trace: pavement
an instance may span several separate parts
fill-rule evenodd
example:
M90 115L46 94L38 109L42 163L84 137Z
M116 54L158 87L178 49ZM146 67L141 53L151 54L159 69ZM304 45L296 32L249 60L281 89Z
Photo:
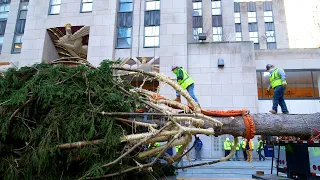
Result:
M243 161L230 161L222 162L215 164L189 168L186 171L178 170L178 176L175 178L178 180L217 180L221 179L236 180L243 180L252 179L252 175L257 173L255 171L263 171L265 175L271 174L271 162L272 162L271 158L267 158L265 161L261 161L254 159L252 163L247 162L242 160ZM192 163L194 164L213 161L208 159L207 160L197 161L192 161L190 162L185 160L184 163L185 166ZM273 174L276 174L276 168L273 169Z

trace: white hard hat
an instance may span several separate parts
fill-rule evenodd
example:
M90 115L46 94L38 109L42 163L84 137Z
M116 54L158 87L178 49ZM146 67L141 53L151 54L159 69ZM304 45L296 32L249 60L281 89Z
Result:
M199 137L198 133L196 136L197 137Z
M174 64L171 68L172 71L175 69L179 68L179 66L175 65Z
M227 141L229 141L229 138L226 138Z

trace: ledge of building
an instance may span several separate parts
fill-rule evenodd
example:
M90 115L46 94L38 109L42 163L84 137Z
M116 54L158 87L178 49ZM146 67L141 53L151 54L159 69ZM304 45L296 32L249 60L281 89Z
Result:
M221 41L219 42L188 42L188 44L223 44L238 43L252 43L253 45L253 42L251 41Z

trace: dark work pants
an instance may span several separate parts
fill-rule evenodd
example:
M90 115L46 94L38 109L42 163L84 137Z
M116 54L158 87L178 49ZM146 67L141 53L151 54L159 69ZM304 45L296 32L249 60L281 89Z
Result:
M261 152L262 150L263 149L258 149L259 159L261 162L261 157L264 161L265 160L265 156L264 155L263 156Z
M245 149L243 149L244 160L246 161L247 159L247 154Z
M225 157L226 157L230 154L230 150L225 150Z
M283 113L287 113L288 111L286 104L284 100L284 95L286 88L287 87L284 87L280 85L280 86L275 87L274 90L273 101L273 105L272 109L277 112L278 106L279 104L281 108Z

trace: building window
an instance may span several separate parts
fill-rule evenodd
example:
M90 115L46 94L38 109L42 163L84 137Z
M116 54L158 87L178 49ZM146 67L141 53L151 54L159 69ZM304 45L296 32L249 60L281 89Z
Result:
M212 15L221 15L221 1L212 1Z
M256 3L254 2L248 2L247 5L247 11L250 12L256 12Z
M132 28L118 28L117 37L117 48L131 48L131 40Z
M213 1L212 2L212 17L213 35L213 41L222 41L222 24L221 1L219 0L215 0Z
M290 99L290 98L295 99L306 99L311 98L309 99L319 98L320 80L320 70L300 70L297 69L293 70L285 70L287 77L287 86L285 94L285 98ZM267 93L267 89L270 83L269 78L270 74L269 72L261 71L257 71L258 93L259 100L260 99L272 99L273 95L273 90Z
M93 2L93 0L82 0L81 5L81 12L92 12Z
M160 10L160 0L146 0L146 11L153 10Z
M193 32L194 40L198 41L199 39L199 33L202 33L203 29L204 28L193 28Z
M10 4L8 3L2 3L4 4L0 4L0 19L7 19L8 17L8 13L10 8Z
M249 23L248 26L249 32L249 36L251 42L252 40L254 44L254 48L256 49L259 49L260 48L259 43L258 27L258 24L256 23Z
M22 45L23 34L15 34L14 36L13 49L13 53L21 53Z
M267 22L273 22L273 15L272 11L265 11L264 14L264 21Z
M266 31L267 43L270 42L276 42L275 37L275 31Z
M250 41L253 41L255 43L259 43L258 32L258 24L256 23L249 23L248 26L249 24L248 29L249 27L249 33Z
M117 16L117 37L116 48L131 48L132 36L132 19L133 4L132 0L119 0L119 10Z
M148 26L150 27L145 27L145 42L144 46L147 47L158 47L159 45L159 30L160 26Z
M28 9L28 5L29 1L27 0L20 0L20 2L18 16L16 23L14 38L13 43L12 49L12 53L21 53L23 38L23 37L26 21Z
M236 41L242 41L242 29L241 24L237 23L235 25L236 37Z
M258 36L258 32L249 32L250 41L253 41L255 43L259 43Z
M267 22L266 24L265 22L265 29L266 35L265 33L267 45L267 49L275 49L277 48L276 44L276 40L275 33L274 23Z
M272 43L267 43L267 49L277 49L277 47L276 42Z
M248 7L247 5L248 17L248 22L251 23L257 22L256 6L255 2L249 2L247 3Z
M257 16L256 12L248 12L248 22L250 23L257 22Z
M234 12L240 12L241 7L240 9L240 3L238 2L234 2Z
M242 33L240 32L236 32L236 41L242 41Z
M222 41L222 27L213 27L213 41Z
M202 2L193 2L193 16L202 16Z
M1 1L0 2L0 53L1 53L4 37L5 32L6 28L7 21L9 9L10 7L10 0L3 0Z
M132 12L133 10L133 4L132 0L119 0L119 12Z
M202 33L203 29L203 25L202 8L202 2L199 0L193 0L193 36L195 41L199 41L199 33Z
M60 13L61 4L61 0L51 0L50 3L50 7L49 14L51 15L55 15Z
M242 31L241 22L240 7L240 3L238 2L234 2L234 11L235 27L236 37L236 41L242 41Z
M235 23L241 23L240 13L238 12L239 13L234 13Z
M146 7L144 23L145 27L144 32L144 47L159 47L160 45L160 37L159 39L160 33L160 1L158 0L146 0Z
M272 11L272 1L264 1L264 3L263 7L264 11Z

